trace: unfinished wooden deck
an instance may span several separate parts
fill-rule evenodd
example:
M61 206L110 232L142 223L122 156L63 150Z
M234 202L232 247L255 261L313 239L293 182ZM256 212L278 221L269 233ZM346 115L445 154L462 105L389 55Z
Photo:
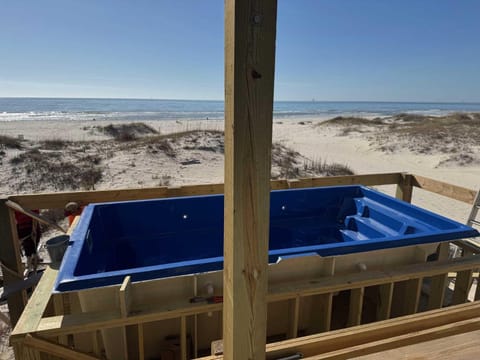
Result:
M288 340L267 344L267 359L278 358L296 351L315 358L347 358L404 346L421 339L429 340L440 335L444 337L478 330L480 311L479 302L466 304L469 291L480 266L480 257L475 255L475 247L464 242L456 242L464 247L463 258L451 260L446 257L448 244L440 246L439 261L425 262L424 255L414 253L415 264L361 272L331 275L327 268L332 268L342 259L322 260L323 277L314 276L306 270L304 278L278 283L270 281L266 301L270 312L288 314L288 321L282 325L275 324ZM190 284L208 279L221 284L222 274L208 274L183 278L184 285L170 285L180 290L171 292L166 299L157 289L173 283L172 278L133 283L127 278L123 285L90 290L89 294L99 299L113 297L118 300L108 311L96 312L81 311L77 297L67 294L51 295L57 270L48 268L16 324L11 340L17 359L48 359L52 358L79 359L99 359L105 355L99 333L105 329L118 328L123 337L122 358L147 359L152 355L152 324L173 326L178 337L176 358L185 359L199 356L207 341L222 339L222 304L190 304L187 298L195 293ZM423 189L471 204L475 197L476 191L410 174L382 174L276 181L271 182L272 189L300 187L356 184L373 185L397 184L397 197L407 201L411 200L414 189ZM64 193L14 196L8 198L27 208L41 208L62 207L69 201L76 201L83 205L93 202L221 193L223 189L222 184L185 187ZM347 329L333 330L333 308L338 293L347 294ZM452 306L444 307L444 298L449 276L456 276L452 299ZM373 324L363 324L362 315L363 304L368 301L374 305ZM430 288L425 307L420 307L423 279L430 279ZM215 320L216 329L206 328L201 321L211 313ZM311 307L314 301L316 316L309 316L306 324L302 312ZM9 240L4 231L1 242L15 240L14 233ZM12 298L13 309L23 309L23 303L14 303ZM276 278L289 274L287 270L280 269ZM352 342L352 339L364 339L362 343ZM386 332L385 323L394 330ZM324 346L327 339L331 347ZM479 299L480 290L474 298ZM433 311L416 313L428 309ZM7 208L7 216L12 211ZM305 269L314 265L309 263Z

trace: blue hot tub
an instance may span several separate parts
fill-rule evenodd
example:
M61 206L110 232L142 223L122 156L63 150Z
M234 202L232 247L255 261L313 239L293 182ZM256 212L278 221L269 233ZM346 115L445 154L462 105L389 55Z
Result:
M121 283L125 276L130 275L133 281L143 280L218 270L223 269L223 195L201 196L125 202L92 204L86 207L74 232L61 266L55 287L57 291L69 291ZM432 243L480 235L474 229L362 186L341 186L333 187L281 190L271 192L269 263L275 263L281 256L316 253L322 256L338 255L418 244Z

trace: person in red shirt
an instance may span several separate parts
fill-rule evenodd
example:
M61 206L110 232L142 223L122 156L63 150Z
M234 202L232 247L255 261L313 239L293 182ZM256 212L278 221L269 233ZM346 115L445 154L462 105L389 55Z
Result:
M15 215L16 225L18 235L24 254L27 259L27 264L28 268L32 267L34 271L38 265L39 259L37 252L37 248L40 241L41 235L41 231L39 223L35 220L28 216L22 213L15 211ZM40 210L32 210L38 214Z

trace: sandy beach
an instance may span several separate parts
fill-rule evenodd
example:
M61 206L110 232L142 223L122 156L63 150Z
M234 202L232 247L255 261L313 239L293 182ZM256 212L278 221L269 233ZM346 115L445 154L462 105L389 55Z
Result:
M2 170L0 177L0 194L92 189L124 188L179 185L223 182L223 121L212 120L172 121L133 123L145 125L145 129L130 129L135 139L116 139L104 131L106 127L122 127L126 122L104 121L16 121L0 122L0 135L20 139L18 148L4 146L1 154ZM356 174L391 172L410 172L474 189L478 189L480 185L480 144L475 142L466 150L473 160L465 165L458 160L458 154L435 148L428 152L407 146L404 139L388 131L379 138L379 125L374 122L359 125L348 121L333 122L323 118L303 118L299 119L274 120L273 141L277 148L274 152L280 158L273 162L272 178L295 177L295 170L291 173L283 167L294 167L300 177L323 176L322 172L317 165L323 163L344 165ZM469 209L467 205L417 190L414 194L414 203L460 221L465 222ZM80 178L86 169L94 169L91 182ZM85 164L76 169L69 169L67 164ZM386 186L381 189L392 194L394 188ZM44 171L49 173L45 181L40 182L45 176ZM66 171L69 176L62 177L62 171ZM438 143L449 144L439 138ZM385 151L385 141L390 147ZM410 138L409 143L416 141Z
M139 129L133 129L135 141L118 141L102 129L109 126L123 126L126 122L96 121L19 121L0 122L0 134L19 140L19 148L3 147L1 160L0 191L2 195L17 193L76 190L92 188L97 189L166 186L223 182L223 121L210 120L182 121L143 121L148 128L146 133L134 133ZM393 150L385 151L378 148L379 140L374 138L379 125L371 124L358 128L350 123L344 124L332 123L323 118L275 120L273 127L273 143L280 147L283 158L290 152L295 154L292 160L295 166L301 169L323 162L344 165L356 174L364 174L388 172L410 172L474 189L480 187L480 163L476 157L468 165L450 161L441 164L453 156L449 152L433 150L429 153L420 153L406 147L402 140L392 134L386 141ZM70 184L67 176L63 182L54 181L39 183L34 179L42 174L42 164L37 159L35 168L24 168L28 158L20 159L23 154L31 152L33 148L51 160L44 165L55 164L48 171L53 171L52 178L61 178L60 173L66 164L86 160L85 168L95 168L100 174L91 184L73 176ZM414 195L414 203L460 221L465 221L469 208L464 204L439 198L440 197L417 189ZM471 155L476 156L480 151L478 143L470 148ZM323 175L313 170L300 175L306 177ZM281 171L272 170L274 177L282 178ZM384 191L392 193L394 187L383 187Z
M167 186L223 182L224 158L223 120L160 121L130 122L120 121L53 121L0 121L0 158L2 169L0 176L0 195L5 196L18 193ZM273 120L272 178L287 178L350 174L365 174L391 172L410 172L473 189L480 188L480 143L474 141L478 131L477 115L473 115L472 127L464 130L453 139L443 132L452 130L458 119L446 118L447 128L443 128L438 119L422 118L424 124L410 129L413 133L404 133L412 123L405 117L377 119L341 118L308 118ZM441 196L415 189L412 203L461 222L465 222L471 206ZM2 325L2 356L12 356L11 349L5 345L9 330ZM380 190L393 195L396 186L380 186ZM422 129L433 121L437 124L431 129ZM54 233L44 233L44 239Z

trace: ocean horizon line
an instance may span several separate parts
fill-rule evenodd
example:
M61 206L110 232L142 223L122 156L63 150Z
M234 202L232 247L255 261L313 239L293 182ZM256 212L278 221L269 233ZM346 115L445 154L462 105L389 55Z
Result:
M224 102L224 99L187 99L165 98L154 98L132 97L72 97L28 96L0 96L1 99L50 100L110 100L153 101L167 101L190 102ZM406 104L458 104L460 105L465 104L480 105L480 101L422 101L414 100L416 101L396 100L318 100L313 98L310 100L288 100L282 99L274 100L274 103L282 102L299 103L364 103Z

